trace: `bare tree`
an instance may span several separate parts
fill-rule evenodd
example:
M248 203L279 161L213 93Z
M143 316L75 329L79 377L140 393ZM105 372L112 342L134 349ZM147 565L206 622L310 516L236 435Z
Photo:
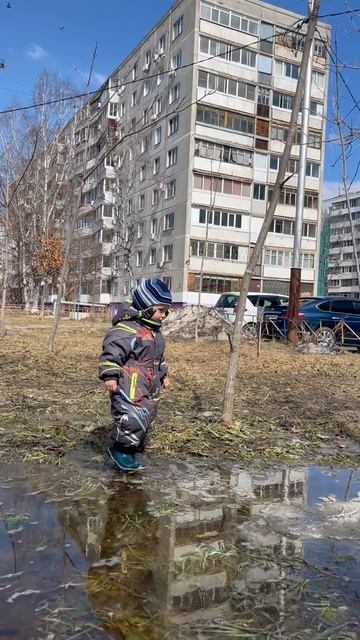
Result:
M41 275L38 270L35 258L46 238L61 235L62 222L66 214L67 206L65 179L70 161L70 150L65 141L63 126L70 116L73 104L69 98L74 89L70 83L59 78L57 74L43 71L34 87L33 98L35 106L31 111L21 111L9 114L0 120L1 131L7 152L10 181L14 181L22 172L32 154L36 138L36 154L13 199L12 213L9 222L9 234L16 258L14 278L21 293L20 301L28 307L38 305L41 286Z
M285 183L285 174L290 156L292 146L296 136L298 119L305 82L306 69L309 59L311 44L314 38L320 4L320 0L314 0L313 9L311 13L305 38L301 64L288 132L288 136L280 163L278 174L264 220L255 245L246 268L240 293L235 322L228 368L225 384L222 420L226 423L231 423L233 419L235 386L240 349L240 342L247 297L251 279L260 256L276 210L281 190Z

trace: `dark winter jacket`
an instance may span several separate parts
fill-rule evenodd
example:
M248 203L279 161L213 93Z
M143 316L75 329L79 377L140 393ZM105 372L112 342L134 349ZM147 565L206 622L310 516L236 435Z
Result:
M154 331L143 324L139 318L139 312L125 303L119 306L118 312L113 319L113 328L108 331L105 336L99 364L99 376L101 380L116 379L119 384L119 390L126 400L137 405L143 401L154 399L158 396L162 379L168 374L163 358L165 347L165 340L159 331Z

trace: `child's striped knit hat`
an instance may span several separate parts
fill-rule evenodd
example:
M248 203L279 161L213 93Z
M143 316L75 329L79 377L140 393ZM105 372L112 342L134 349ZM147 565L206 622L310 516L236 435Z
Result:
M152 278L143 280L133 293L133 307L138 310L143 310L155 305L166 305L170 306L172 302L172 297L167 285L161 280Z

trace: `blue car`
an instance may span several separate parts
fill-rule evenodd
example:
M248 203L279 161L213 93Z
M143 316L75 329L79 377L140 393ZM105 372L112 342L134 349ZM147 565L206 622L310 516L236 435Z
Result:
M316 343L331 348L337 344L350 347L355 347L360 351L360 300L343 297L322 297L304 298L300 300L298 319L299 334L308 333ZM286 338L288 326L288 307L278 307L264 313L262 333L263 337L280 338Z

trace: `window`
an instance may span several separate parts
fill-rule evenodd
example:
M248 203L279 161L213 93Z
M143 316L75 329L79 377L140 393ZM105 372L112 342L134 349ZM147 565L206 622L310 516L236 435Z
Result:
M200 51L208 56L219 57L226 61L254 68L256 67L257 54L253 51L244 47L233 46L231 43L220 41L210 38L204 36L200 36Z
M141 267L142 265L143 255L142 251L137 251L136 254L136 265L137 267Z
M145 80L145 81L143 85L143 96L146 97L149 93L150 89L150 85L149 80Z
M162 279L165 284L168 288L170 291L172 287L172 278L168 276L163 276Z
M263 200L263 202L266 198L266 185L262 184L255 184L254 182L253 189L253 198L257 200Z
M143 125L144 125L148 124L149 120L149 112L147 108L146 107L143 111L142 121Z
M242 149L238 148L206 141L199 139L195 139L195 148L194 155L196 156L218 160L224 162L253 167L253 152L246 149Z
M175 165L177 162L177 147L174 147L167 152L167 167L169 167Z
M150 265L154 265L156 262L156 250L155 248L151 248L149 258L149 263Z
M317 71L312 71L312 84L313 88L317 88L318 89L323 90L325 86L325 75Z
M275 62L275 71L276 75L282 76L293 79L297 80L299 76L299 72L300 68L299 66L292 63L285 62L277 60Z
M117 117L118 115L118 104L116 103L110 102L109 105L109 117Z
M305 191L304 202L304 207L308 208L317 209L318 207L318 193L306 192Z
M195 240L191 240L190 245L191 256L198 257L205 255L209 258L220 260L237 261L246 263L248 258L248 247L239 245L224 243L207 242Z
M160 200L160 190L156 188L154 188L152 194L152 204L154 205L159 204Z
M165 214L164 223L164 231L166 231L174 228L174 212L170 212L172 213L167 213Z
M274 91L273 94L273 106L284 109L291 110L292 110L293 106L294 97L290 95L284 94Z
M159 42L159 52L160 54L165 52L166 44L166 39L165 35L164 35L160 37Z
M122 102L120 105L120 117L124 117L125 113L126 113L126 107L125 102Z
M254 118L244 116L238 112L226 111L209 107L202 106L198 105L197 112L196 121L209 126L214 126L225 129L231 130L236 132L250 135L254 135Z
M138 73L138 67L137 63L135 63L132 69L131 74L131 78L132 80L136 80Z
M145 207L145 194L140 194L139 199L139 210L143 210Z
M164 77L164 73L161 71L159 71L157 75L157 81L156 83L158 87L163 81Z
M146 152L148 148L148 138L146 137L144 137L141 142L141 152L142 154Z
M137 103L137 93L138 92L134 91L131 96L131 106L134 107Z
M150 229L151 238L153 238L156 236L157 232L157 220L156 218L152 218L151 220Z
M151 62L151 52L152 51L148 50L145 55L145 64L149 66L150 66Z
M146 165L142 165L140 168L139 177L140 182L144 181L146 177Z
M210 91L216 91L230 96L243 98L251 101L255 101L255 86L229 77L217 75L203 70L199 70L198 79L198 86L206 89Z
M171 244L167 245L166 244L163 248L163 261L166 262L172 261L173 257L173 245Z
M139 239L143 237L144 231L144 224L145 223L141 222L137 224L137 238Z
M290 267L292 262L292 251L287 250L269 249L265 249L264 256L264 265L283 267ZM301 253L301 267L313 269L314 268L315 254L311 253Z
M199 224L205 224L203 225L213 226L228 227L237 229L241 229L242 223L242 218L241 214L237 213L230 212L224 211L211 211L204 209L199 209L198 216L198 220Z
M297 173L298 169L298 161L297 159L293 159L291 158L288 163L287 167L286 172L290 174L294 174ZM280 166L280 156L272 155L270 157L270 163L269 168L274 171L278 171Z
M311 101L310 106L310 115L317 117L322 117L323 113L323 105L314 101Z
M153 108L153 112L155 115L159 115L161 113L162 109L162 102L161 98L157 98L154 103Z
M113 212L113 206L108 204L105 204L103 207L103 216L106 217L112 218Z
M153 174L155 175L159 173L160 171L160 157L156 157L153 162Z
M320 170L320 165L315 163L309 162L307 162L306 167L306 176L309 177L315 178L319 178Z
M258 35L258 22L254 21L254 20L236 12L204 3L201 3L200 10L200 16L204 19L228 27L254 35Z
M159 127L157 127L154 132L154 145L156 145L160 143L161 141L161 126Z
M183 16L182 16L173 24L172 31L172 39L174 40L182 33L183 29Z
M166 198L174 197L176 193L176 180L172 180L166 184Z
M218 177L216 178L212 176L194 173L194 188L209 191L214 191L219 193L223 193L227 195L233 195L245 197L250 197L250 184L245 182Z
M170 89L169 94L169 104L173 104L175 101L179 99L180 95L180 85L179 83Z
M168 136L170 136L174 134L174 133L178 131L179 123L179 115L177 114L168 120Z
M129 200L128 198L128 215L132 215L133 211L133 201L131 197Z
M175 70L179 68L181 65L182 58L182 54L181 51L178 51L171 59L171 69Z

